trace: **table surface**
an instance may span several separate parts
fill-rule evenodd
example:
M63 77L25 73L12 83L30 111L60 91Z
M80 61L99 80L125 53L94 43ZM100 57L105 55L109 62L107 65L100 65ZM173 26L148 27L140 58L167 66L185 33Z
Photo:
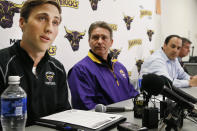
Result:
M138 125L142 125L142 119L136 118L134 118L134 112L132 111L128 111L130 112L125 112L117 113L121 115L122 115L128 119L126 121L138 124ZM184 119L183 127L182 127L181 131L192 131L197 130L197 124L194 123L186 119ZM57 130L48 128L35 125L33 126L28 127L27 126L26 131L55 131ZM128 107L132 106L133 108L133 101L130 99L125 101L119 102L111 105L109 106L119 107L123 107L127 106ZM195 97L197 97L197 87L193 87L191 88L182 88L182 90L190 94ZM166 130L163 128L160 130L159 128L157 129L152 129L148 131L164 131ZM111 131L117 131L117 130L116 126L115 128L110 130Z

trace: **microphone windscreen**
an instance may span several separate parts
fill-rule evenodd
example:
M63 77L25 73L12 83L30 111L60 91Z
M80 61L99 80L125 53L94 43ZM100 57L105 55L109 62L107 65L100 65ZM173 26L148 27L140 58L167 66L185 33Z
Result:
M153 73L149 74L143 75L143 80L142 78L141 86L142 90L144 90L148 93L152 95L153 95L157 96L162 90L165 84L165 81L159 76L155 74L151 74Z
M162 75L160 76L164 81L165 85L169 88L171 88L173 85L172 81L166 77Z
M106 112L107 109L105 108L107 107L101 104L97 104L95 107L95 111L98 112Z

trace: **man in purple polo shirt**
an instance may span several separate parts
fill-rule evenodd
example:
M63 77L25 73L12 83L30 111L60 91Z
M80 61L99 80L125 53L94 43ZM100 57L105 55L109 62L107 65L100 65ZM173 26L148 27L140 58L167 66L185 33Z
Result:
M125 67L121 63L116 60L112 60L108 52L113 43L112 35L112 30L110 26L106 23L102 21L99 21L91 24L88 32L89 34L89 45L91 49L86 57L73 66L69 72L68 77L68 82L72 97L72 104L73 108L86 110L93 109L98 104L102 104L106 105L125 100L135 97L139 94L134 88L129 81L128 73Z

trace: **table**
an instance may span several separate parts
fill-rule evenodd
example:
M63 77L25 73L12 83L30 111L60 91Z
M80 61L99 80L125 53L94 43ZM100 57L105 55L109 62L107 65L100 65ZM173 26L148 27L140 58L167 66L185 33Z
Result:
M117 114L120 114L126 117L127 119L127 121L141 125L142 125L142 119L140 119L134 118L134 112L124 112L120 113ZM194 123L186 119L184 119L183 127L182 127L181 131L193 131L197 130L197 124ZM133 103L132 100L128 100L124 101L110 105L111 106L119 107L130 106L132 105L133 107ZM194 87L190 88L182 88L182 90L188 93L197 98L197 87ZM150 129L152 130L148 130L151 131L159 131L159 129ZM117 131L117 129L113 129L110 131ZM163 131L165 131L165 129L160 130Z
M127 121L141 125L142 123L142 119L134 118L134 112L130 111L129 112L125 112L117 113L121 115L122 115L127 118L126 122ZM186 119L184 119L184 123L182 128L181 131L192 131L197 130L197 124L194 123ZM27 126L26 131L55 131L57 130L48 128L35 125L33 126L28 127ZM119 107L123 107L128 106L128 107L132 106L133 108L133 102L130 98L129 100L127 100L120 102L110 105L110 106ZM183 88L181 89L188 93L194 96L195 97L197 97L197 87L194 87L190 88ZM152 129L149 131L159 131L159 129ZM115 128L110 130L111 131L117 131L117 130L116 126ZM163 131L165 131L165 129L160 130Z

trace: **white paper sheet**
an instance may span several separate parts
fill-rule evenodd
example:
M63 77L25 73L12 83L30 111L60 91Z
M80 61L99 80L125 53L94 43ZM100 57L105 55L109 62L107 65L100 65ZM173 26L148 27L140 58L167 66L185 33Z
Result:
M92 129L96 129L105 125L122 117L122 115L112 114L103 113L91 111L87 111L81 110L71 109L73 110L69 110L62 112L58 113L48 116L41 118L43 119L54 120L63 122L67 123L81 126L86 127Z

